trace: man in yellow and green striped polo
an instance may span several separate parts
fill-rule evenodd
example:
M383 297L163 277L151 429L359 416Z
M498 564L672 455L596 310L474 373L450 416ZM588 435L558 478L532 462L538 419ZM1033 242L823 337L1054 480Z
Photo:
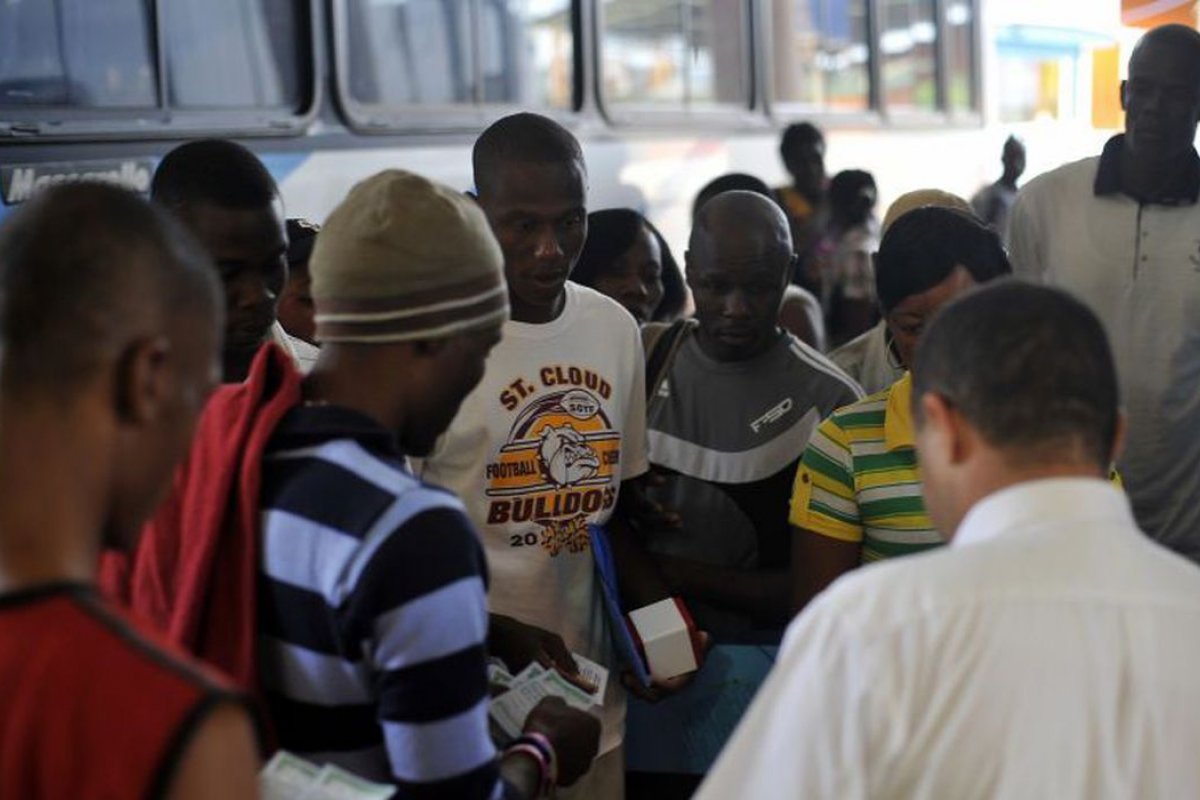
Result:
M863 563L921 551L945 543L928 517L922 496L911 413L911 380L908 373L888 388L835 412L818 427L803 457L794 482L790 515L793 537L792 564L795 608L799 609L837 577ZM875 266L878 298L900 362L907 371L923 327L942 306L974 286L1012 272L999 237L966 213L933 206L915 209L896 220L882 239Z

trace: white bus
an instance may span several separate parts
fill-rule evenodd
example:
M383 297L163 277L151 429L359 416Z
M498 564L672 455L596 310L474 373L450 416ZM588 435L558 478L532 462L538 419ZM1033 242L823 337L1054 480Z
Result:
M785 181L776 147L781 129L804 118L827 130L829 170L854 167L874 172L883 202L908 189L932 185L967 194L998 176L1000 143L1011 129L1027 136L1033 169L1095 152L1105 133L1094 128L1088 114L1092 50L1117 44L1118 0L637 0L10 0L0 6L0 215L47 183L98 175L145 191L158 158L179 142L204 135L235 138L258 152L280 183L289 215L321 220L355 181L384 167L406 167L465 190L470 184L469 145L487 123L516 109L536 110L559 119L582 140L590 166L592 208L626 205L645 211L677 247L685 239L693 194L709 179L727 171L750 172L775 185ZM1040 7L1056 7L1063 26L1037 19Z

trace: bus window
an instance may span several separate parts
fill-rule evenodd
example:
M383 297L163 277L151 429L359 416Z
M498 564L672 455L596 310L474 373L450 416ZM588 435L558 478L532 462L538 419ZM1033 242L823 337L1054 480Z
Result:
M472 102L473 67L470 61L470 18L468 4L454 0L410 0L406 2L391 0L352 0L347 3L348 19L349 88L353 99L361 104L386 106L439 105Z
M480 0L480 54L481 92L483 102L526 105L547 108L570 109L573 103L574 83L574 46L570 0Z
M139 138L201 133L223 135L262 130L295 133L303 131L306 115L316 113L311 4L289 0L0 0L0 110L0 135L19 129L22 135L64 139L101 133L129 134Z
M574 107L574 48L572 0L343 0L344 29L339 30L339 46L347 66L351 113L356 104L374 122L390 109L411 110L415 107L476 106L480 104L498 104L567 109Z
M880 7L882 12L880 44L882 59L883 98L887 110L935 110L938 104L936 55L937 35L934 0L882 0Z
M772 0L771 32L773 47L773 97L776 102L835 112L868 110L870 103L869 35L866 0Z
M972 110L976 109L974 62L975 40L971 0L950 0L945 7L945 28L947 63L947 106L953 110Z
M602 6L602 69L605 100L611 104L666 110L683 110L696 107L748 107L751 99L747 53L745 0L605 0Z
M0 2L0 107L154 108L158 104L150 7L142 0L62 0L58 2Z
M284 108L299 111L307 93L301 64L308 61L308 48L301 49L301 43L309 40L292 0L165 0L159 4L166 55L170 106L178 108Z

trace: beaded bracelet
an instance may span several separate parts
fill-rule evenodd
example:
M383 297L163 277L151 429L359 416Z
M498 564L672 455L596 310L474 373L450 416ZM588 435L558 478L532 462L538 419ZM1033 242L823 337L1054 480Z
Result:
M532 743L523 741L517 741L505 748L505 756L512 754L521 754L529 757L538 765L539 773L539 785L537 797L551 797L555 785L552 775L551 765L540 748Z
M548 738L543 734L536 732L527 732L513 740L514 744L518 743L529 744L536 747L541 751L549 766L551 785L557 785L558 769L556 751Z

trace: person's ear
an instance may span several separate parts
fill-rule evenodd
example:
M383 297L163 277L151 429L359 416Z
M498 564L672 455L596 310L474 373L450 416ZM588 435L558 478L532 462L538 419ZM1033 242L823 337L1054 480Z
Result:
M923 441L926 448L934 447L937 451L936 457L942 463L953 465L963 463L970 451L969 433L959 412L947 398L935 392L927 392L919 399L924 437Z
M130 343L118 357L115 364L114 402L117 418L123 423L138 426L151 422L161 415L170 395L172 378L169 367L171 344L164 335L137 339Z
M690 249L684 251L684 277L685 281L689 287L694 289L692 282L693 261Z
M1119 89L1119 100L1122 111L1127 111L1128 80L1122 80Z
M792 279L796 274L799 258L797 254L793 252L788 254L787 262L783 276L783 284L785 291L787 287L792 281Z

